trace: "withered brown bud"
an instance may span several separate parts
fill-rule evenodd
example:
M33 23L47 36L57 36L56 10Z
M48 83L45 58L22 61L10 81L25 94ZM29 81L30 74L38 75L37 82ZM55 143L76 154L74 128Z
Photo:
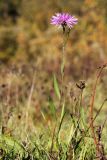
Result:
M77 84L76 82L76 86L80 89L82 90L86 87L85 82L84 80L80 80Z

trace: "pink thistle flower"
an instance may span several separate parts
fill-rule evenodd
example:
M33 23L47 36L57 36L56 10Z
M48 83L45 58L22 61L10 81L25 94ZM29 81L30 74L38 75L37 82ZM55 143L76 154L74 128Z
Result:
M71 14L65 13L57 13L53 16L52 16L51 20L51 24L53 25L60 26L58 27L62 26L64 31L65 29L66 25L69 29L73 28L73 27L76 23L77 25L78 19L73 16L69 15Z

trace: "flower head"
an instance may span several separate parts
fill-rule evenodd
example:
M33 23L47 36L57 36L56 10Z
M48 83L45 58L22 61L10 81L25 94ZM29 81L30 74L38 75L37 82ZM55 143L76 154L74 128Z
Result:
M69 15L71 14L65 13L57 13L53 16L52 16L51 20L51 24L58 26L62 26L64 30L66 26L70 29L76 24L77 24L78 20L78 19L73 16Z

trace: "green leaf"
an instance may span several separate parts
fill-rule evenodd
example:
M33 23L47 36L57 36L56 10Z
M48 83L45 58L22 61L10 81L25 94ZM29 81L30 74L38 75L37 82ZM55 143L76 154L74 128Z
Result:
M61 114L60 121L61 122L65 113L65 101L62 106Z
M54 88L56 96L60 99L61 98L59 86L55 75L54 74L54 79L53 77L54 83Z

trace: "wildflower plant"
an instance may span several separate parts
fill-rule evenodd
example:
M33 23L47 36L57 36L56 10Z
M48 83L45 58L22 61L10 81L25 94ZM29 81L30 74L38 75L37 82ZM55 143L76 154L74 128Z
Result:
M61 69L60 67L61 71L61 85L59 90L59 87L56 76L54 74L54 89L56 94L59 99L59 107L63 107L62 108L61 114L60 121L57 133L57 141L59 144L59 135L61 127L65 114L65 103L64 88L64 78L65 62L65 49L69 35L71 30L74 26L75 25L78 23L78 19L71 15L67 13L57 13L53 16L52 16L51 20L51 24L54 25L59 28L62 28L63 34L63 39L62 50L62 54Z
M62 49L63 47L62 56L62 61L61 68L62 82L63 82L64 73L65 59L64 57L65 53L65 48L69 35L69 34L71 30L74 26L75 25L78 23L78 19L71 15L67 13L57 13L53 16L52 16L51 20L51 24L54 25L58 26L56 27L61 27L63 30L63 45Z
M62 49L63 47L62 54L62 61L61 68L62 82L63 82L64 73L65 59L64 57L65 53L65 48L69 35L69 34L71 30L72 27L73 29L73 26L77 24L78 20L78 19L71 15L67 13L56 13L53 17L52 15L51 22L52 25L56 25L57 27L61 27L63 30L63 45Z

